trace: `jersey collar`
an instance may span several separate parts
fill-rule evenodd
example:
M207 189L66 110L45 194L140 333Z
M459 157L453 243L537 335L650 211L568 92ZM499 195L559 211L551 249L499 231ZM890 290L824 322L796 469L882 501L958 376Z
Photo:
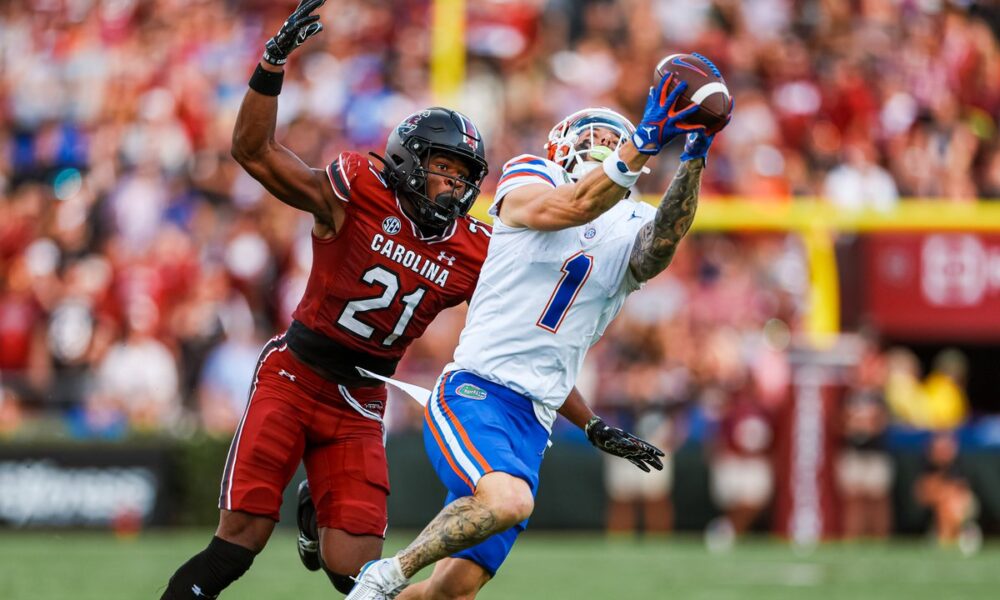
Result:
M458 220L454 221L445 231L440 234L429 236L423 235L418 226L407 214L402 208L398 195L394 194L395 200L400 213L405 221L409 223L414 237L426 243L431 244L445 241L451 238L457 230Z

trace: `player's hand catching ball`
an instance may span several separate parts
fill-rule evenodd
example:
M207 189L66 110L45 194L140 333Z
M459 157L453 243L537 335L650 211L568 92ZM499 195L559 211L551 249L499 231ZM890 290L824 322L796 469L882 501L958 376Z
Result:
M700 125L685 123L685 119L695 114L700 107L693 103L682 108L677 106L688 85L686 81L679 81L670 89L676 78L673 73L668 73L661 78L656 86L651 87L643 116L637 127L632 141L638 151L643 154L656 155L672 140L678 135L705 128Z
M716 134L728 125L732 117L732 111L720 127L713 133L709 134L706 129L699 130L688 134L686 140L683 152L680 156L680 161L683 162L699 158L704 159L707 163L707 155ZM734 107L736 101L732 100L730 104Z
M659 457L664 457L664 452L651 444L619 428L608 425L599 417L594 416L586 425L585 431L588 438L593 445L604 452L626 459L645 472L650 472L650 466L658 470L663 470L663 465Z
M306 40L323 30L323 25L318 22L321 16L309 14L325 3L325 0L301 0L296 10L288 17L277 34L266 43L263 60L275 66L280 66L285 63L290 53L303 44Z

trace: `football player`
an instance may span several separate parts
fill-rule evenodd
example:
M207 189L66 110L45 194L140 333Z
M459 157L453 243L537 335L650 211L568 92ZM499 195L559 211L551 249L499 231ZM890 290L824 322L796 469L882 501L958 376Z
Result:
M395 556L366 564L347 599L473 598L502 565L533 509L540 465L555 415L575 382L587 352L621 308L627 295L667 267L694 218L702 173L713 137L701 126L687 121L699 108L677 106L687 84L667 75L652 89L638 130L621 116L604 109L582 111L555 128L548 143L549 159L525 154L506 162L491 211L495 218L491 244L454 358L439 378L425 412L424 436L427 453L449 492L445 507L409 546ZM688 134L678 171L658 208L622 199L639 178L648 159L681 133ZM608 436L612 429L583 406L573 411L592 441ZM431 578L408 588L409 579L426 566L437 562Z
M252 78L234 127L232 153L241 166L281 202L313 214L313 263L307 286L287 331L269 341L260 353L246 409L233 439L223 471L218 529L207 547L175 570L161 599L213 599L247 571L268 540L278 519L282 492L303 460L315 503L319 547L312 550L336 588L346 593L361 565L380 556L386 528L386 499L389 489L382 418L387 394L381 382L359 376L356 366L389 377L405 350L439 312L471 298L488 245L491 228L467 216L487 170L483 141L475 125L460 112L431 107L409 116L389 134L384 156L343 152L324 169L312 169L274 139L277 105L286 59L296 48L323 29L314 12L324 0L303 0L269 42ZM603 449L655 464L657 451L622 432ZM567 405L583 404L576 396Z
M278 200L313 215L312 239L313 263L306 290L287 331L267 342L260 355L246 409L232 441L222 477L219 526L208 547L179 568L170 579L163 599L213 598L244 573L266 543L278 517L283 490L303 460L314 497L328 574L338 588L346 591L362 563L380 556L386 524L386 498L389 487L383 439L386 390L380 382L358 376L355 366L390 376L404 351L440 311L470 299L489 241L490 228L467 216L487 170L483 140L474 124L460 112L432 107L409 116L390 133L383 157L344 151L324 169L311 168L274 139L277 105L285 62L291 52L323 28L313 13L323 0L308 0L302 3L269 42L251 80L233 131L232 156Z

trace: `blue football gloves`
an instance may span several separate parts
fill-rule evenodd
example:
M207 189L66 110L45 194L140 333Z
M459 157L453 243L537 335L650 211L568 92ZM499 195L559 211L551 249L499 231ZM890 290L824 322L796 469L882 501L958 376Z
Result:
M688 134L684 148L679 160L683 162L698 158L703 158L707 163L707 155L716 134L730 122L732 118L732 111L735 107L735 101L733 100L730 113L724 125L710 135L703 129Z
M688 134L684 149L680 157L680 161L683 162L694 159L701 158L707 161L707 155L715 135L708 135L703 131L699 131Z
M643 154L656 155L676 136L705 128L701 125L688 124L683 121L699 109L698 104L693 104L679 111L676 105L687 86L687 82L681 81L668 93L674 74L670 73L662 78L658 84L650 89L644 113L632 140L638 151Z

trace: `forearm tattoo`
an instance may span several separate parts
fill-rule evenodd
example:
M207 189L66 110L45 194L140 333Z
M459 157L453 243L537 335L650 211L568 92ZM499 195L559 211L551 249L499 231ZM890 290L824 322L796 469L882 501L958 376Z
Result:
M662 199L654 219L642 227L636 238L630 257L630 268L638 281L646 281L663 271L670 264L680 241L691 227L697 209L701 178L705 162L701 159L694 159L681 163L671 184Z
M456 500L444 508L408 547L398 554L403 573L406 577L411 577L426 566L459 551L475 545L502 529L493 512L471 495Z

